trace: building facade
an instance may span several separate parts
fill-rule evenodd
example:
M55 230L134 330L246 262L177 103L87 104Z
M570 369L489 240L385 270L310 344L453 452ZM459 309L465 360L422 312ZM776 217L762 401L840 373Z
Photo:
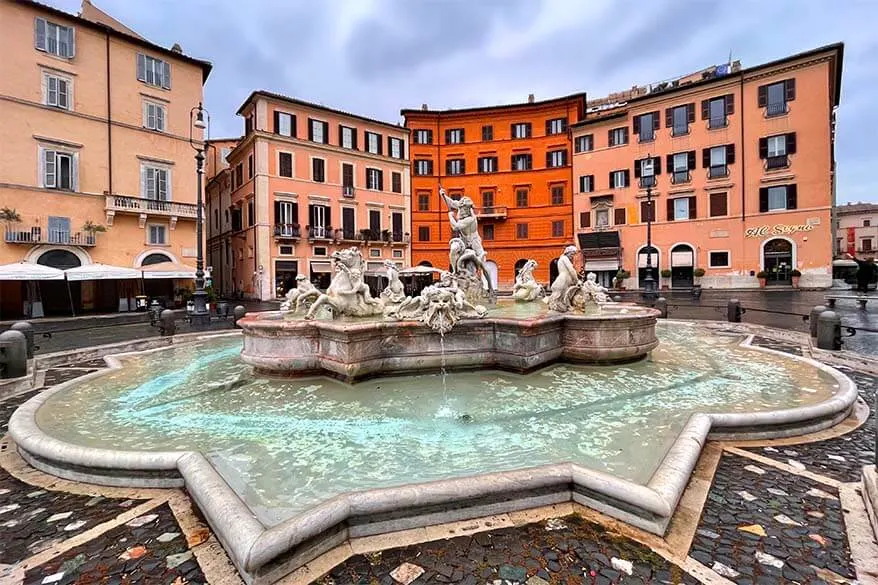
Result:
M448 242L453 236L448 219L448 209L437 193L440 185L455 199L466 195L474 202L493 284L502 288L511 288L517 271L529 258L540 264L534 273L538 280L548 283L555 263L564 246L573 243L572 211L573 193L569 127L585 117L585 93L537 102L531 96L527 103L456 110L402 109L406 125L412 132L412 261L444 269L448 267Z
M652 216L653 276L658 280L660 271L671 271L662 283L674 287L691 287L697 267L705 270L703 287L759 287L758 275L764 272L769 285L790 283L793 270L801 271L801 286L830 287L834 241L832 213L835 197L834 129L835 109L839 102L843 45L836 44L747 69L731 64L707 70L698 76L670 82L627 99L599 106L573 128L574 220L586 270L598 272L606 284L620 268L631 272L627 287L642 287L647 257L647 216Z
M236 265L232 263L232 227L230 215L231 203L231 172L227 158L241 138L233 139L211 139L206 142L205 157L205 172L207 179L205 190L205 204L204 219L206 227L205 265L209 268L213 292L220 297L235 297L235 276L231 270Z
M836 225L835 232L836 242L835 251L836 257L844 257L848 254L865 258L878 256L878 204L873 203L851 203L836 207L835 212Z
M24 261L64 268L97 263L133 268L165 261L194 263L196 179L194 151L190 143L190 110L202 101L202 87L210 71L210 63L184 55L177 45L168 50L145 40L86 1L78 17L29 0L0 0L0 35L7 58L0 60L0 139L0 207L4 207L4 236L0 251L0 264ZM74 304L85 310L116 310L121 307L118 291L99 281L71 282ZM26 289L18 282L2 282L3 315L20 313ZM69 311L67 291L55 291L61 283L46 283L41 291L46 312ZM194 140L201 140L201 132L194 128Z
M319 288L327 288L332 274L331 255L336 249L359 246L367 263L367 278L384 274L384 261L392 261L402 268L409 266L410 185L408 129L269 92L256 91L246 100L237 113L245 119L245 134L228 156L230 193L230 208L213 210L229 223L229 273L232 279L232 293L249 298L270 299L284 295L299 274L305 275Z

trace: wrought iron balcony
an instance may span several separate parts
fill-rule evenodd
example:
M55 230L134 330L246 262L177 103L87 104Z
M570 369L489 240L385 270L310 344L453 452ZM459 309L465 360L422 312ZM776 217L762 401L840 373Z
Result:
M332 239L333 234L333 230L331 226L306 226L307 231L309 239Z
M650 187L656 187L656 179L654 175L650 176L645 176L640 178L639 183L640 188L644 189Z
M728 121L726 117L722 117L720 118L710 118L708 122L708 129L717 129L726 128L728 125Z
M278 238L298 239L300 236L300 224L274 224L274 236Z
M770 156L766 158L765 169L770 170L785 168L789 167L789 157L786 155L779 155L775 156Z
M485 219L505 219L507 216L507 206L485 206L487 207L476 208L475 210L477 217Z
M342 193L343 197L350 198L354 198L355 196L355 187L346 185L342 187Z
M691 178L690 174L688 170L682 171L672 171L672 184L679 184L686 183L690 182Z
M712 179L716 178L720 178L727 177L729 173L727 165L714 165L709 167L708 172L708 178Z
M90 247L96 245L96 234L92 232L73 232L61 229L48 229L41 226L30 226L19 224L11 224L6 226L5 235L5 242L12 244L54 244Z
M766 110L766 117L780 116L788 112L786 100L782 102L774 103L768 103Z
M195 219L197 214L197 206L194 204L143 198L121 195L106 195L105 210L110 212L155 215Z
M688 135L690 131L689 130L689 126L687 123L685 126L681 125L679 126L675 124L672 128L672 137L676 137Z

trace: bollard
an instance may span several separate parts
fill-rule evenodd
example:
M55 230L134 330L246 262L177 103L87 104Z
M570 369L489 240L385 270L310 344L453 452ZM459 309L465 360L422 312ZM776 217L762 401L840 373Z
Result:
M833 311L828 310L821 313L818 318L817 337L817 347L820 349L836 351L841 349L841 321L839 316Z
M660 315L659 318L667 318L668 314L668 306L667 299L663 297L660 297L656 300L654 308L660 311Z
M2 377L8 379L21 377L27 375L27 343L25 335L21 331L13 330L9 330L0 334L0 364L2 364Z
M216 313L220 318L227 319L229 315L229 304L225 301L218 301L216 304Z
M35 344L34 341L35 335L33 325L26 321L20 321L12 325L10 329L23 333L26 339L26 351L28 359L32 359L34 355Z
M817 337L818 321L819 315L825 311L829 309L823 305L817 305L810 311L809 318L810 335L813 339Z
M742 310L740 301L737 299L731 299L728 301L727 316L727 321L734 323L740 323L741 321L743 310Z
M622 297L619 295L617 295L613 297L613 301L619 303L617 302L622 302Z
M176 331L176 317L173 310L166 309L161 312L161 323L160 327L162 336L173 336Z
M234 316L234 323L236 327L238 320L242 318L246 314L246 310L244 306L239 305L234 308L233 314Z

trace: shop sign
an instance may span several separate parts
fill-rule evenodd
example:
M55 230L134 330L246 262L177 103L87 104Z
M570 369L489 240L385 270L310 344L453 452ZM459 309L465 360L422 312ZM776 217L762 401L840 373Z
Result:
M778 224L771 226L766 225L752 228L748 228L745 232L745 236L749 238L756 238L783 235L789 235L802 232L810 232L815 228L811 223L796 225Z

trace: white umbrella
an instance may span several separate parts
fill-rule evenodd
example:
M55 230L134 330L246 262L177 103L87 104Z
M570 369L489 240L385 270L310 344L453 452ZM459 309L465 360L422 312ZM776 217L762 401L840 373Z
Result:
M137 279L141 278L141 272L137 269L107 265L98 263L71 268L64 271L66 275L67 280L72 281L95 280L122 279Z
M400 270L400 274L418 274L439 273L443 270L437 268L426 266L420 266L416 266Z
M64 271L51 267L33 263L21 261L16 263L4 265L0 265L0 281L18 281L41 280L64 280Z

